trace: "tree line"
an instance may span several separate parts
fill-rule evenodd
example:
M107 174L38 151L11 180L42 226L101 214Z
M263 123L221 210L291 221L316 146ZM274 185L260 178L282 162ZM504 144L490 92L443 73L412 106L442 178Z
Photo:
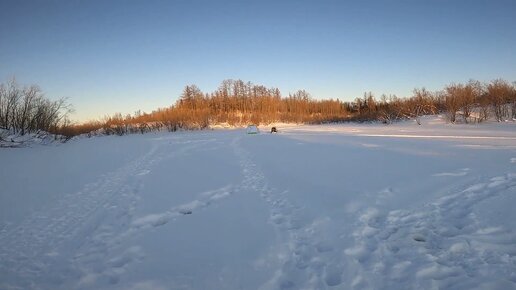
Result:
M290 123L304 123L313 124L348 121L379 121L388 124L398 120L415 119L420 125L420 117L424 115L444 114L449 122L479 123L491 118L500 121L516 118L516 85L500 79L487 83L472 80L466 83L451 83L441 90L431 91L424 88L417 88L413 90L412 96L401 98L394 95L381 95L378 100L372 93L364 93L363 97L347 102L337 99L319 100L315 99L303 89L283 97L278 88L269 88L240 80L224 80L214 92L204 93L195 85L187 85L176 103L168 107L158 109L150 113L136 112L132 115L115 114L100 121L92 122L70 127L73 131L72 135L100 128L107 134L144 133L148 131L166 129L170 131L203 129L215 124L227 124L233 126L240 126L248 124L267 124L279 122Z
M370 92L352 101L345 102L338 99L317 100L313 98L305 89L283 96L278 88L269 88L240 80L224 80L215 91L208 93L203 92L195 85L186 85L178 101L170 106L147 113L139 111L125 116L119 113L106 117L102 120L70 125L66 117L71 110L65 100L51 101L45 98L37 86L32 86L21 88L13 81L0 85L0 128L15 130L22 134L36 130L45 130L68 136L92 132L101 129L106 134L144 133L149 131L166 129L170 131L204 129L216 124L226 124L232 126L240 126L249 124L292 123L305 123L312 124L349 121L379 121L387 124L398 120L415 119L420 125L420 116L432 114L444 114L449 122L479 123L491 118L500 121L511 119L516 120L516 84L499 79L486 83L472 80L466 83L452 83L437 91L430 91L424 88L415 88L411 96L402 98L395 95L381 95L378 99Z
M383 95L377 101L371 93L366 93L363 98L357 98L354 102L344 103L355 120L378 120L387 123L397 120L412 118L419 122L419 117L423 115L436 114L444 114L447 120L451 123L461 122L466 123L479 123L492 118L500 122L506 120L516 120L516 83L512 84L502 79L497 79L487 83L482 83L478 81L472 80L464 84L454 83L447 85L444 89L436 91L429 91L424 88L415 88L411 97L405 98L399 98L394 95L389 96Z
M239 126L249 124L269 124L274 122L297 123L317 123L346 121L350 116L344 104L337 99L317 100L303 89L284 97L278 88L269 88L240 80L224 80L216 91L209 93L204 93L195 85L186 85L179 99L171 106L164 108L160 108L150 113L143 113L139 111L124 116L118 113L107 117L103 120L90 122L68 128L76 131L68 134L86 133L93 128L102 128L104 133L121 135L127 133L142 132L164 129L171 131L204 129L215 124L226 124L230 126Z
M444 114L449 122L479 123L491 118L500 121L516 118L516 85L500 79L487 83L472 80L466 83L451 83L441 90L431 91L424 88L416 88L410 97L401 98L394 95L381 95L379 99L369 92L351 102L344 102L337 99L319 100L315 99L303 89L283 97L278 88L269 88L240 80L224 80L216 91L204 94L196 85L187 85L176 103L169 107L159 109L150 113L137 112L132 115L115 114L100 122L85 124L85 132L96 126L104 128L105 132L120 134L131 132L142 132L165 128L172 132L181 129L203 129L215 124L226 124L234 126L250 124L268 124L277 122L294 123L307 123L311 124L350 121L379 121L387 123L405 119L415 119L420 125L420 117L424 115Z

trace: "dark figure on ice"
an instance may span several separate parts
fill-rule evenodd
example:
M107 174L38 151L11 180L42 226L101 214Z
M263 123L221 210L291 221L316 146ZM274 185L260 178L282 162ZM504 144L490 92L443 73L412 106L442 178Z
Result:
M271 133L277 133L277 131L276 127L272 127L271 129Z

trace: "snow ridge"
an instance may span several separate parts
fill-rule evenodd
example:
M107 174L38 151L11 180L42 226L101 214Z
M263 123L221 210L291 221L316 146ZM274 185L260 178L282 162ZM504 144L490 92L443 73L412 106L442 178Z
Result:
M201 193L198 198L184 204L176 206L165 212L152 214L137 218L131 222L132 229L137 229L155 227L161 226L178 217L191 214L195 211L200 210L209 206L218 201L226 198L238 191L238 187L234 187L233 185L228 185L221 188Z

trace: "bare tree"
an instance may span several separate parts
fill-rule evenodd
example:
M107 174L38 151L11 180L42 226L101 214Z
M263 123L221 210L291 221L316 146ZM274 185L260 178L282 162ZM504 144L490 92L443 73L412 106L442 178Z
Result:
M3 116L5 115L7 99L7 91L6 87L3 83L1 84L0 85L0 128L3 129L7 129L7 125Z
M499 122L503 121L504 117L507 117L508 113L506 104L508 103L511 98L514 89L512 85L511 85L506 81L501 79L497 79L488 84L486 89L487 91L487 97L492 107L494 114L496 118Z
M17 117L17 122L16 127L20 129L23 136L26 131L31 129L30 122L35 112L33 111L35 110L39 100L42 96L39 87L33 85L22 90L22 96L21 105Z
M463 86L459 84L449 84L445 89L443 94L446 113L447 118L451 123L455 123L458 110L460 109L461 105L460 97Z
M509 100L511 106L511 110L512 116L511 116L513 120L516 120L516 82L513 82L512 87L512 91L510 95Z
M477 102L482 93L482 86L479 81L470 80L469 83L463 86L461 85L458 92L458 96L460 104L460 109L461 109L464 122L467 123L470 118L473 109L478 106Z
M417 88L413 90L413 96L409 103L413 103L411 107L411 115L415 118L418 125L421 125L421 116L427 114L432 114L436 112L435 106L433 103L433 94L424 87L420 89Z
M479 105L479 115L478 122L480 122L488 120L490 115L490 107L491 109L490 101L487 96L487 92L483 92L481 96L480 95L478 103Z

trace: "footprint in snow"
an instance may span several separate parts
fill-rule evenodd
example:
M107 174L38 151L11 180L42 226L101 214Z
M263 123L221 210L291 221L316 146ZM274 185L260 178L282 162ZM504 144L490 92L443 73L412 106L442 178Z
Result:
M168 213L163 213L159 214L149 214L149 215L138 218L132 222L132 226L138 228L144 228L149 226L156 227L164 225L169 221L170 217Z
M289 280L285 281L282 281L280 284L280 289L284 290L287 289L294 289L295 285L295 283Z
M453 172L446 172L434 174L432 175L438 177L451 176L463 176L467 175L470 170L469 168L463 168L458 170L457 170Z
M325 278L324 279L326 284L331 287L340 285L342 282L342 275L343 271L341 267L335 266L330 266L326 268Z
M137 173L138 176L142 176L146 175L150 173L150 170L142 170L141 172Z
M413 240L417 242L426 242L426 241L425 237L421 234L417 234L413 235Z
M334 248L333 247L329 242L321 241L315 245L317 252L322 253L329 252L333 251Z
M129 248L121 255L110 260L109 261L110 266L114 268L119 268L123 267L129 263L136 260L141 260L145 255L143 252L142 248L138 246L134 246Z

